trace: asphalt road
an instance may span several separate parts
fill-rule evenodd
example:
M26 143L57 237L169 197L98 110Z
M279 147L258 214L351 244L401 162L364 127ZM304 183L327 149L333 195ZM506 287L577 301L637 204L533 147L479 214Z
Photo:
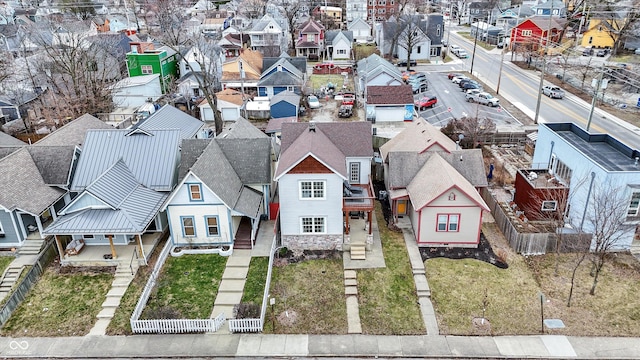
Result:
M506 61L502 68L499 93L530 117L534 117L538 97L539 81L539 73L534 74L528 73ZM450 43L458 45L469 53L470 57L457 64L443 68L449 71L470 71L473 60L473 73L488 86L495 90L497 86L500 69L501 54L497 53L490 53L479 47L476 48L475 57L472 61L473 43L462 37L452 32L450 36ZM539 116L538 122L573 122L586 129L591 105L574 96L569 94L563 99L551 99L545 96L541 97ZM591 132L609 133L630 146L636 148L640 147L640 130L626 123L622 124L612 119L610 115L596 107L590 128ZM511 60L506 55L504 61Z

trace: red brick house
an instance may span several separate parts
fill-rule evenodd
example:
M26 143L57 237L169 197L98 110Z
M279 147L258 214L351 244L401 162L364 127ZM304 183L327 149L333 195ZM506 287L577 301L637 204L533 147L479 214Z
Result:
M394 16L397 18L399 13L399 2L394 0L367 0L367 7L368 19L374 18L375 13L375 21L386 21L389 17Z
M556 43L559 39L560 34L562 30L564 19L552 18L550 20L548 16L533 16L521 22L511 30L511 44L513 52L523 48L534 51L541 47L546 46L548 36L550 41L549 45Z

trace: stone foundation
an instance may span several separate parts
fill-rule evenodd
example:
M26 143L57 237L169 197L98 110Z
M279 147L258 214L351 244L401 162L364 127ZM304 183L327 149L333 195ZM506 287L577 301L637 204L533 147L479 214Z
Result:
M281 239L282 243L282 246L292 250L296 249L309 250L334 250L343 251L343 234L325 234L323 235L282 235Z

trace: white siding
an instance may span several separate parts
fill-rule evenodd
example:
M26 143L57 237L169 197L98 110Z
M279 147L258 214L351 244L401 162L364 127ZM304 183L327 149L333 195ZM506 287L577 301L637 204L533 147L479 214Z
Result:
M170 205L190 205L199 206L205 204L222 204L222 202L218 196L212 192L196 177L189 173L182 186L174 190L173 199L172 197ZM201 184L202 195L203 201L191 201L189 191L188 184L195 184L193 183Z
M360 184L367 184L369 177L371 174L371 158L359 158L351 157L346 159L347 170L350 171L350 163L355 162L360 163Z
M376 106L375 111L376 117L376 121L381 122L404 122L404 118L405 110L404 106L390 107L380 107Z
M190 244L217 243L229 243L232 241L229 229L229 218L227 208L221 205L204 205L200 206L168 206L170 228L174 244L179 244L186 245ZM181 217L192 216L194 219L196 237L184 237L182 229ZM219 236L208 237L205 220L205 216L218 216Z
M282 235L296 235L301 233L300 226L300 219L303 217L326 217L326 234L343 234L342 204L343 184L343 179L335 174L286 174L279 181L280 212L281 228ZM325 200L299 200L299 181L303 180L326 180L326 196Z
M350 59L351 49L351 44L348 43L344 37L340 37L340 39L333 45L333 49L332 58L335 59ZM345 54L338 54L338 50L345 50Z

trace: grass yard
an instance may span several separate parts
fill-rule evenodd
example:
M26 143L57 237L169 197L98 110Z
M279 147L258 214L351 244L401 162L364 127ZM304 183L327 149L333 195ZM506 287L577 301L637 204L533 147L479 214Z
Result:
M156 286L143 313L141 318L209 318L211 313L222 275L228 258L215 254L207 254L205 255L185 255L178 257L168 257L159 276Z
M578 271L573 294L571 307L566 307L570 285L571 273L576 256L571 254L560 254L560 266L557 276L554 271L555 267L554 253L543 256L528 257L528 261L531 271L539 283L548 301L545 305L545 317L561 319L565 323L566 329L553 330L553 334L563 334L575 336L640 336L640 299L638 295L640 291L640 265L637 260L628 254L612 254L600 275L595 295L588 295L594 278L590 277L590 264L587 258L582 264Z
M375 44L356 44L354 48L353 47L356 61L366 58L371 55L375 53L377 53L377 48Z
M51 265L45 271L32 289L23 303L18 307L9 320L0 331L0 335L13 337L22 336L34 337L39 336L83 336L87 334L94 324L113 280L113 275L109 273L73 273L63 274L58 272L59 266Z
M325 75L313 74L310 77L310 83L309 83L312 88L314 92L319 90L322 87L326 87L329 82L334 84L337 91L342 88L344 81L344 77L338 74L329 74ZM348 89L353 89L353 76L349 76L350 83L346 84Z
M391 231L387 228L379 203L376 203L376 214L385 260L386 268L359 270L357 274L359 297L359 309L363 333L368 334L393 335L426 334L419 307L413 277L403 234Z
M347 334L347 326L346 302L344 292L342 258L316 259L274 267L270 294L276 301L273 308L269 305L265 322L264 333L289 334Z
M243 303L247 303L251 302L258 305L261 305L264 293L264 289L266 284L266 279L268 270L269 258L267 257L252 257L250 263L246 281L244 286L242 300Z
M15 258L14 256L0 256L0 275L2 275L9 265Z
M438 319L440 334L457 335L487 334L486 329L472 326L473 317L482 317L484 296L486 291L488 304L486 308L485 318L489 319L491 326L490 334L499 335L537 334L540 329L540 305L538 295L540 289L523 258L509 249L495 224L483 224L483 232L492 245L495 251L497 247L505 250L509 269L501 269L485 262L470 259L454 260L443 258L430 259L425 262L426 271L433 303ZM496 237L502 237L501 241L497 244Z

